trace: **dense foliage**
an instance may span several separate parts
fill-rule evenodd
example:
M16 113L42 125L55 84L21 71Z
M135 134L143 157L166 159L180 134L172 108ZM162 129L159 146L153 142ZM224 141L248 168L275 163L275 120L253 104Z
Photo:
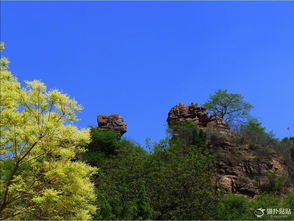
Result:
M134 220L153 219L165 220L172 219L186 220L195 219L208 219L239 220L246 219L253 220L257 218L255 214L256 210L260 208L279 211L285 209L293 209L294 194L280 195L285 181L283 177L276 176L275 173L268 173L269 185L264 194L252 199L241 195L225 194L221 189L217 189L211 179L214 166L214 159L206 147L206 135L192 123L184 123L169 129L172 134L177 134L176 138L172 136L152 145L148 144L153 150L148 153L138 145L124 139L120 140L117 133L91 128L92 141L88 146L88 150L82 158L92 165L101 168L95 178L98 210L95 216L96 219L130 219ZM266 214L259 219L293 219L293 214L288 214L277 216ZM260 124L254 123L245 127L249 130L266 133ZM251 132L243 134L246 139L251 139Z
M166 139L166 140L154 145L154 151L149 154L136 144L126 140L119 140L114 132L100 130L92 128L91 132L92 136L92 143L88 145L89 151L82 157L91 165L99 167L100 171L96 177L97 203L98 210L95 218L100 219L193 219L196 217L200 219L212 219L219 196L210 179L211 177L214 164L214 159L205 146L205 136L195 127L184 126L176 129L186 138L190 136L189 142L180 138L176 139Z
M97 199L97 206L99 209L95 217L97 219L152 219L154 215L154 212L150 206L150 200L146 191L144 180L142 176L144 171L143 167L146 160L147 153L140 147L127 140L120 140L116 133L108 131L91 128L92 141L88 146L88 151L82 157L91 165L99 167L99 171L95 178Z
M228 220L256 220L257 216L255 214L258 209L264 210L264 215L258 218L262 220L293 220L294 218L293 210L294 206L294 194L290 193L282 198L276 195L261 195L253 199L247 198L241 195L226 194L220 202L218 206L215 219ZM290 212L291 210L291 214L286 214Z
M76 114L81 108L74 100L56 90L46 92L46 86L38 81L26 82L26 86L22 87L15 77L7 70L8 60L1 57L0 88L0 129L1 133L0 148L0 219L90 219L96 208L93 202L95 197L93 184L89 179L96 169L76 159L77 154L84 152L84 147L90 140L89 130L78 130L73 124L76 119Z

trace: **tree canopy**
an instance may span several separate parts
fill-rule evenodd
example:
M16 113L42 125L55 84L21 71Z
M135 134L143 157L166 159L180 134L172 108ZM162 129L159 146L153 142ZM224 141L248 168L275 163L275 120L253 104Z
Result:
M249 113L253 106L250 104L244 101L244 97L239 94L232 93L228 93L228 90L217 90L214 94L210 96L208 100L204 105L207 109L207 110L216 115L222 118L230 123L238 122L242 121L248 117Z
M162 220L169 219L208 219L212 217L218 198L218 194L215 190L211 178L214 161L205 144L205 135L194 125L184 125L176 128L177 132L181 137L177 139L168 138L158 143L154 144L152 153L148 153L139 146L125 139L117 140L115 132L107 131L100 131L95 128L91 129L92 142L87 147L88 151L83 154L83 159L92 165L100 168L99 173L95 176L97 199L99 209L94 219L120 219L135 220L158 219Z
M9 61L5 58L1 58L0 86L0 130L1 134L0 145L0 219L90 219L96 208L93 203L95 199L94 186L90 178L97 170L83 162L77 160L77 155L84 151L84 147L90 140L89 130L78 130L72 123L77 120L76 114L81 108L76 101L56 90L47 91L45 85L39 81L26 81L24 88L7 68Z

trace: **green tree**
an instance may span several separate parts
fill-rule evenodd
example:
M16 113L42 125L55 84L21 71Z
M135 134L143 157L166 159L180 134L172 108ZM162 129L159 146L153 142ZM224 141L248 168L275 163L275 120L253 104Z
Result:
M243 139L246 143L250 143L256 145L256 144L260 144L266 147L278 145L278 141L274 138L274 134L271 132L266 132L266 128L262 126L262 125L257 119L253 118L249 118L247 122L244 124L240 126L240 129L239 134Z
M83 147L90 141L89 130L78 130L72 123L76 120L76 114L81 108L74 100L56 90L46 92L46 86L38 81L26 81L26 87L22 87L15 77L8 70L8 60L1 57L0 88L0 130L1 134L0 147L0 219L90 219L96 208L93 204L95 197L94 186L89 179L96 169L76 159L76 155L84 151Z
M87 147L88 150L90 151L94 150L93 151L97 150L99 152L104 153L107 155L113 155L118 153L119 149L119 142L120 138L118 134L114 132L107 130L99 130L95 128L91 128L90 131L91 136L92 140Z
M159 213L156 218L162 220L176 219L180 220L199 219L212 219L219 196L211 181L212 173L214 166L214 158L209 152L204 142L205 136L198 128L192 125L183 125L172 130L177 134L169 142L169 148L159 149L150 156L147 162L148 170L146 177L148 181L147 186L153 209Z
M249 111L254 107L250 104L244 101L244 98L239 94L230 93L229 94L227 90L217 90L214 94L210 96L208 100L204 105L207 109L209 111L213 114L217 115L217 116L222 118L230 123L244 121L248 116Z
M137 212L136 210L137 215L136 215L139 220L150 220L154 218L156 214L156 213L153 209L150 204L150 199L146 190L145 185L142 185L142 186L139 192L137 202L136 204L137 208Z
M99 172L95 177L97 200L97 205L98 209L94 219L112 220L116 219L125 220L153 219L155 213L150 205L148 193L144 186L145 181L144 177L145 167L145 162L148 154L139 146L125 139L120 139L115 132L92 128L91 131L92 142L87 147L88 151L81 157L87 162L94 166L99 167Z

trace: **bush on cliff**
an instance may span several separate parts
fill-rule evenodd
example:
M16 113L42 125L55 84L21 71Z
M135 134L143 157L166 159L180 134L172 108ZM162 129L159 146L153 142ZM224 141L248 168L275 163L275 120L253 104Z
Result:
M261 145L266 148L268 147L272 148L277 145L278 141L274 138L274 134L271 132L266 132L266 128L261 126L263 125L256 119L254 118L249 118L247 122L244 124L240 125L240 129L238 132L238 134L243 141L243 143L255 145Z

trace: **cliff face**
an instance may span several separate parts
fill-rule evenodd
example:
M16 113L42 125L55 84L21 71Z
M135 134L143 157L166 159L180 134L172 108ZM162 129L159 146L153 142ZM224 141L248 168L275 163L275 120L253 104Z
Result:
M180 104L172 108L169 113L167 121L170 126L185 122L190 122L198 124L201 130L204 130L208 136L208 146L211 152L216 158L217 162L216 166L215 175L213 179L217 184L223 187L228 191L235 193L244 194L249 196L253 196L262 192L268 186L268 177L270 173L274 173L278 177L288 177L288 169L283 159L272 149L271 149L257 145L251 145L238 142L237 135L229 129L227 122L218 117L209 115L204 107L199 107L193 103L188 106Z
M265 147L251 147L247 145L239 145L235 143L224 142L217 144L209 144L209 148L211 149L217 160L215 181L229 191L233 193L238 193L253 196L264 191L269 183L268 177L270 173L274 172L277 177L288 177L288 169L283 159L273 150L267 149L262 149Z

